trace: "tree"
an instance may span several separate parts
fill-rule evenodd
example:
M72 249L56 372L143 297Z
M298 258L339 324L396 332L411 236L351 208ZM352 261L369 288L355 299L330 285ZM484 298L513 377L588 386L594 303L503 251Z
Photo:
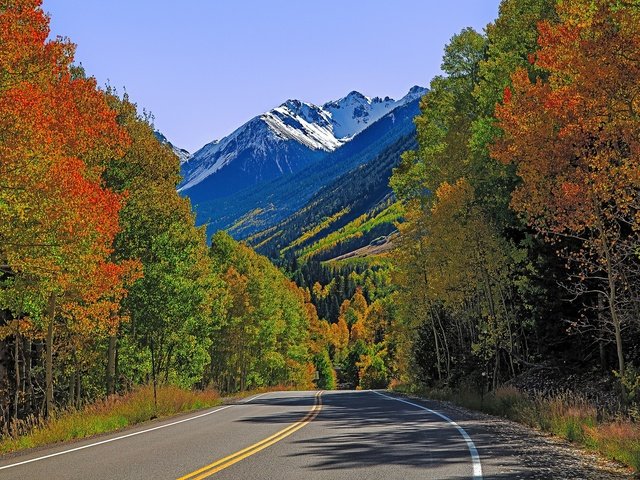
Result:
M573 290L577 293L596 293L605 300L616 345L619 372L623 375L625 366L622 329L638 310L637 259L633 253L638 242L640 173L638 166L640 154L639 132L640 64L640 11L631 4L602 1L588 2L573 0L558 5L560 23L556 25L546 22L540 24L540 49L534 58L536 67L545 70L547 78L532 82L525 71L520 68L512 77L513 87L505 89L503 105L497 109L497 117L505 135L495 143L491 153L501 162L515 164L522 183L513 194L512 205L537 230L552 240L567 238L577 241L579 246L562 252L574 269Z
M310 350L319 356L323 350L323 331L327 328L320 325L314 308L307 303L308 294L288 279L265 258L257 254L245 245L237 242L224 232L218 232L213 236L210 252L216 274L221 276L225 285L225 314L217 324L212 336L210 379L221 391L230 392L271 385L286 384L303 386L311 383L314 370ZM310 324L315 329L310 339Z
M540 256L524 225L509 208L509 201L517 180L513 167L496 161L489 156L488 146L500 132L492 115L514 68L530 66L529 74L535 76L540 69L529 65L528 57L537 47L537 21L555 16L552 0L506 0L501 3L499 19L487 27L486 37L467 28L453 38L445 49L443 60L444 76L435 78L421 104L421 114L416 118L418 149L404 155L401 165L394 171L391 184L405 207L404 223L399 225L401 239L394 254L401 326L393 334L398 362L404 369L419 373L419 380L454 382L458 373L465 375L493 374L493 385L517 372L528 360L527 334L536 313L530 307L530 298L536 291L529 280L538 273L530 257L536 259Z
M317 373L318 373L317 388L325 390L332 390L336 388L336 376L327 350L323 350L314 356L314 363Z
M120 155L127 144L126 134L119 128L102 92L97 89L95 80L85 78L82 71L71 66L74 46L61 40L48 41L48 20L40 8L40 1L20 0L4 5L0 20L0 128L3 133L0 145L2 183L0 187L0 263L13 281L5 285L2 298L29 293L29 322L44 333L46 339L45 372L46 411L50 415L54 402L53 369L56 320L65 320L68 328L72 323L75 332L89 338L94 331L88 324L103 321L117 322L116 304L122 297L121 285L129 270L135 269L134 261L117 265L109 260L112 241L119 228L118 215L124 198L102 186L100 175L107 157ZM28 312L13 311L18 317ZM20 332L16 332L15 342L19 342Z
M415 119L419 149L404 154L400 166L395 170L391 180L391 185L398 196L403 200L428 200L442 182L446 181L453 182L465 175L469 167L468 160L469 154L468 147L472 124L477 115L477 109L473 95L475 85L477 81L479 61L483 58L486 47L486 39L472 29L468 28L453 37L445 49L442 67L447 76L438 76L432 80L429 91L421 100L421 114ZM418 201L416 207L421 206Z
M133 284L122 309L132 321L114 332L110 339L107 366L107 394L117 390L116 371L131 385L145 382L150 373L153 383L169 383L187 387L199 384L209 363L210 338L213 326L220 316L218 297L222 295L221 281L214 277L203 228L197 228L189 200L180 197L176 190L179 179L179 160L171 150L156 139L150 118L138 115L136 107L126 96L119 98L114 91L109 90L109 103L118 114L118 122L131 138L131 145L124 156L111 158L103 175L105 183L115 190L126 194L127 202L120 215L122 228L114 240L114 258L119 260L140 259L144 276Z
M331 344L333 348L333 360L337 363L341 362L344 358L349 341L349 329L344 317L341 316L337 323L331 324Z

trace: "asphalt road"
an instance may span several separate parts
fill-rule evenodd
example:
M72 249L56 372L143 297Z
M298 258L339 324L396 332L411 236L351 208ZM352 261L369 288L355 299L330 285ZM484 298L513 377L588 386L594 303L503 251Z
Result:
M114 434L37 451L0 460L0 479L83 479L198 479L202 478L231 479L315 480L326 479L388 480L395 479L472 479L489 478L515 478L500 473L509 459L501 458L494 439L471 420L457 419L455 411L447 411L444 405L419 402L381 392L351 391L310 392L279 392L264 394L242 402L168 420L149 424ZM491 451L491 457L483 457L483 451Z

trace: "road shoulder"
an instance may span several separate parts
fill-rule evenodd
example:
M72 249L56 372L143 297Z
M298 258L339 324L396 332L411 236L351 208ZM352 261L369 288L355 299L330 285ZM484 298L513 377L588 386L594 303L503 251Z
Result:
M479 451L486 478L550 479L555 478L567 480L601 480L608 479L617 480L637 478L628 468L618 463L607 459L594 452L578 447L563 439L544 433L510 420L467 409L449 402L431 400L416 396L389 392L394 396L407 399L448 415L470 434Z

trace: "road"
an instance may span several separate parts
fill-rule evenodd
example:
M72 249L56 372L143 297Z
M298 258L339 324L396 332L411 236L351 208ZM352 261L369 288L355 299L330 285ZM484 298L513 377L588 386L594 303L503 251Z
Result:
M324 479L384 480L513 478L518 468L517 459L511 459L496 446L496 438L471 420L458 419L456 411L447 411L444 405L419 402L381 392L365 391L344 391L316 392L270 392L241 402L99 437L0 460L0 479L80 479L84 480L113 479L175 479L192 480L204 478L227 479L319 480Z

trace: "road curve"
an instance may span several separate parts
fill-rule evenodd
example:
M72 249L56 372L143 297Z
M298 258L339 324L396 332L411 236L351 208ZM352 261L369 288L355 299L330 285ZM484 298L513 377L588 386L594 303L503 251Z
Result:
M231 479L317 480L322 479L482 479L482 447L476 443L473 423L457 421L455 412L431 409L422 403L381 392L363 391L332 391L325 392L276 392L261 395L247 401L92 439L11 457L0 459L0 479L7 479L175 479L182 478L192 480L204 478ZM493 470L493 462L489 462L489 473Z

